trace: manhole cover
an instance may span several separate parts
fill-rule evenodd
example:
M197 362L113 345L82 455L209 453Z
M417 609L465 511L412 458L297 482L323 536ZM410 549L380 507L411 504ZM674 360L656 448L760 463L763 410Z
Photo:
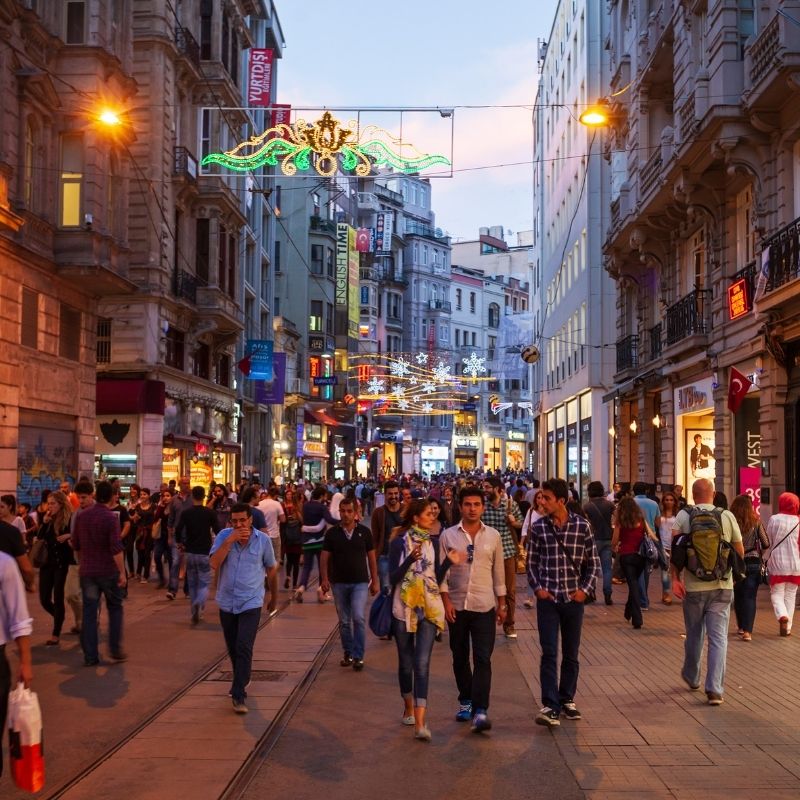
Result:
M289 673L285 671L257 670L251 671L251 681L277 681L286 677ZM212 679L216 681L229 681L233 680L233 671L221 671Z

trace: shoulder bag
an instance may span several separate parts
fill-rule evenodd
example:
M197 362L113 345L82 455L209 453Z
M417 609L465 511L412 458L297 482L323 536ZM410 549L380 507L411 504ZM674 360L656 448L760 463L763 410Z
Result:
M47 564L48 558L48 552L47 543L44 538L36 538L31 546L30 557L32 563L35 568L42 568Z

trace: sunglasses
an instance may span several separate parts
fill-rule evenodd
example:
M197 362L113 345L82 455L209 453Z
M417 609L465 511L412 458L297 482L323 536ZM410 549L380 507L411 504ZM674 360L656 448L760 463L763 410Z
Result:
M475 544L467 544L467 563L473 563L474 558Z

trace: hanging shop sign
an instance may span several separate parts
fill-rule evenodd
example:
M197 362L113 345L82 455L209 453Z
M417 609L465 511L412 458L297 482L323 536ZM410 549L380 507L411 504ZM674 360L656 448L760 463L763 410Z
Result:
M349 244L350 238L349 234L351 227L345 223L337 223L337 230L336 253L335 305L340 308L347 308L348 304L349 260Z
M286 353L273 353L273 380L269 382L265 381L257 381L255 389L255 401L260 404L269 405L282 404L285 399L285 387Z
M263 107L270 105L274 50L265 48L251 48L249 52L248 89L248 106Z
M354 119L345 125L327 111L316 122L310 123L300 118L293 124L279 124L225 152L208 154L202 161L202 165L217 164L238 171L257 170L265 165L279 166L285 175L292 176L298 172L313 169L321 176L330 177L338 172L365 177L372 173L373 168L390 167L400 172L415 173L436 165L450 166L450 160L442 155L419 153L413 146L394 137L386 131L370 124L362 129ZM269 94L264 84L266 69L264 62L259 62L256 91L247 95L256 99L258 105L268 105ZM268 74L271 81L271 60Z
M255 380L260 380L269 381L273 380L273 341L269 340L252 339L248 339L246 343L247 358L249 359L249 371L248 378Z
M508 440L515 440L524 441L527 437L525 433L520 431L510 430L508 432Z
M675 390L675 411L676 415L696 413L708 409L713 408L713 393L712 380L710 377L679 388Z
M728 311L730 320L734 320L739 318L748 314L752 307L748 284L745 279L739 279L731 284L728 288Z
M291 104L272 104L271 119L270 117L271 127L273 128L279 125L284 124L288 125L290 123L291 111Z

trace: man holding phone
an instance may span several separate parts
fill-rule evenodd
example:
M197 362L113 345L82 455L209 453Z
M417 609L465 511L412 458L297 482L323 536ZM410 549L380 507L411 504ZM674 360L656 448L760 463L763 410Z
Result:
M218 574L216 597L224 636L233 669L233 679L230 693L235 713L247 714L246 687L250 682L253 648L265 595L265 573L268 579L276 573L276 561L270 538L252 526L252 509L247 503L236 503L231 510L231 527L218 533L210 552L210 565Z
M439 587L448 625L454 673L458 689L459 709L455 716L458 721L472 721L473 733L491 729L491 722L487 715L491 685L491 658L495 641L495 625L505 623L507 608L503 545L499 532L480 521L485 508L483 491L477 487L468 487L460 491L459 499L461 522L443 531L440 536L440 551L446 554L452 564ZM473 666L470 666L470 642Z

